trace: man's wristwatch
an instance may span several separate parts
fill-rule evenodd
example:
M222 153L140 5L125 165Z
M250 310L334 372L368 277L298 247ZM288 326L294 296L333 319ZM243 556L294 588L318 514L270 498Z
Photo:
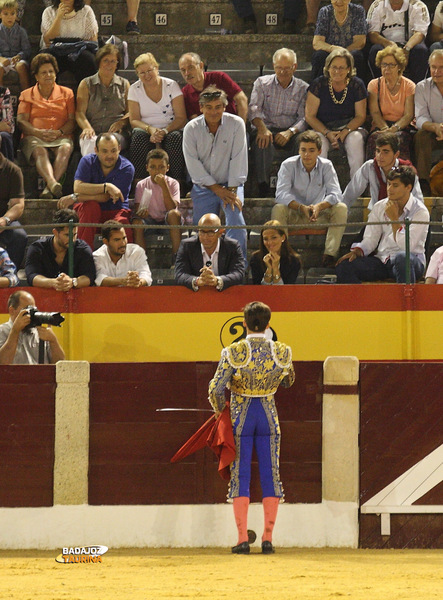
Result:
M72 277L72 286L75 290L78 286L78 278L74 277L73 279Z
M166 135L170 132L166 129L168 128L162 128L162 131L164 131Z
M218 291L222 291L224 286L224 284L222 278L218 276L217 279L218 281L216 286L215 287L216 290Z
M199 290L199 286L197 284L197 277L194 277L191 283L193 291L197 291Z
M292 126L289 129L289 130L294 136L297 132L297 131L296 127Z
M6 226L9 226L11 223L11 219L9 217L5 216L3 217L6 222Z

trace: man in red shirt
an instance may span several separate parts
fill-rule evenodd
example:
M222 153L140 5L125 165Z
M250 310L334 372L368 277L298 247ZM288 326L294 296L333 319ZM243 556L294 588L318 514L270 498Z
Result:
M219 71L215 71L205 72L203 62L198 54L192 52L183 54L179 60L179 67L186 84L182 90L185 101L186 110L188 119L190 120L201 114L199 102L199 97L201 92L210 85L214 85L219 89L225 91L228 101L226 112L236 114L242 118L246 124L248 113L248 99L245 93L241 89L226 73Z

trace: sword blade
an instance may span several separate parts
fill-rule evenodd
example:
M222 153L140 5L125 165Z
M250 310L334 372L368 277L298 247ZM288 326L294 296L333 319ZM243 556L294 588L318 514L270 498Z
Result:
M210 409L189 408L177 408L171 407L169 408L160 408L156 409L156 412L173 412L177 411L182 412L214 412Z

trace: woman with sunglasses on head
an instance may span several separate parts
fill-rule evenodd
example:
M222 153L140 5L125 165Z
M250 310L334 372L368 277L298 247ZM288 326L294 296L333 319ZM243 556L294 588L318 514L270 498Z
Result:
M355 76L354 61L349 51L343 48L337 48L330 53L326 59L323 76L314 80L308 89L305 113L308 125L320 134L322 145L321 157L326 158L330 149L338 150L342 147L348 158L351 178L364 162L365 154L365 141L367 133L362 127L366 119L367 91L363 81Z
M278 220L272 220L265 223L260 234L260 249L252 254L250 264L253 282L254 285L272 285L295 284L301 267L300 257L291 247L288 240L287 234Z
M185 168L182 147L182 129L187 121L184 100L179 86L174 80L159 76L159 65L152 53L146 53L137 57L134 62L134 69L140 79L129 87L128 102L130 123L133 128L130 150L131 161L135 168L135 180L140 180L146 176L146 157L148 152L157 147L162 147L168 154L170 161L170 176L182 182L185 177Z
M385 133L392 132L398 137L401 159L410 159L410 149L412 138L410 129L414 114L415 83L402 75L407 63L403 50L397 46L389 45L377 53L375 65L381 69L382 76L372 80L368 83L369 101L369 108L372 119L372 131L367 143L366 155L367 160L374 158L376 139L381 132Z

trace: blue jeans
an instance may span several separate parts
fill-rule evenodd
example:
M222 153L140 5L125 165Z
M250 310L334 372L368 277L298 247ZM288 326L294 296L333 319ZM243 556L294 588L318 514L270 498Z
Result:
M396 283L406 283L406 252L399 252L393 259L383 263L377 257L373 256L358 257L352 261L345 260L336 266L337 283L342 284L358 284L364 281L374 281L395 278ZM410 282L414 283L423 276L425 268L416 255L410 254L410 267L411 273Z
M202 187L194 184L191 192L191 196L193 203L193 224L197 225L202 216L209 213L213 213L220 216L220 209L224 209L228 237L235 239L239 242L245 261L245 266L247 263L247 236L246 229L229 229L230 226L238 226L245 225L243 214L236 206L233 211L230 206L224 208L222 200L208 188ZM237 188L237 194L243 205L244 201L244 189L242 185Z

